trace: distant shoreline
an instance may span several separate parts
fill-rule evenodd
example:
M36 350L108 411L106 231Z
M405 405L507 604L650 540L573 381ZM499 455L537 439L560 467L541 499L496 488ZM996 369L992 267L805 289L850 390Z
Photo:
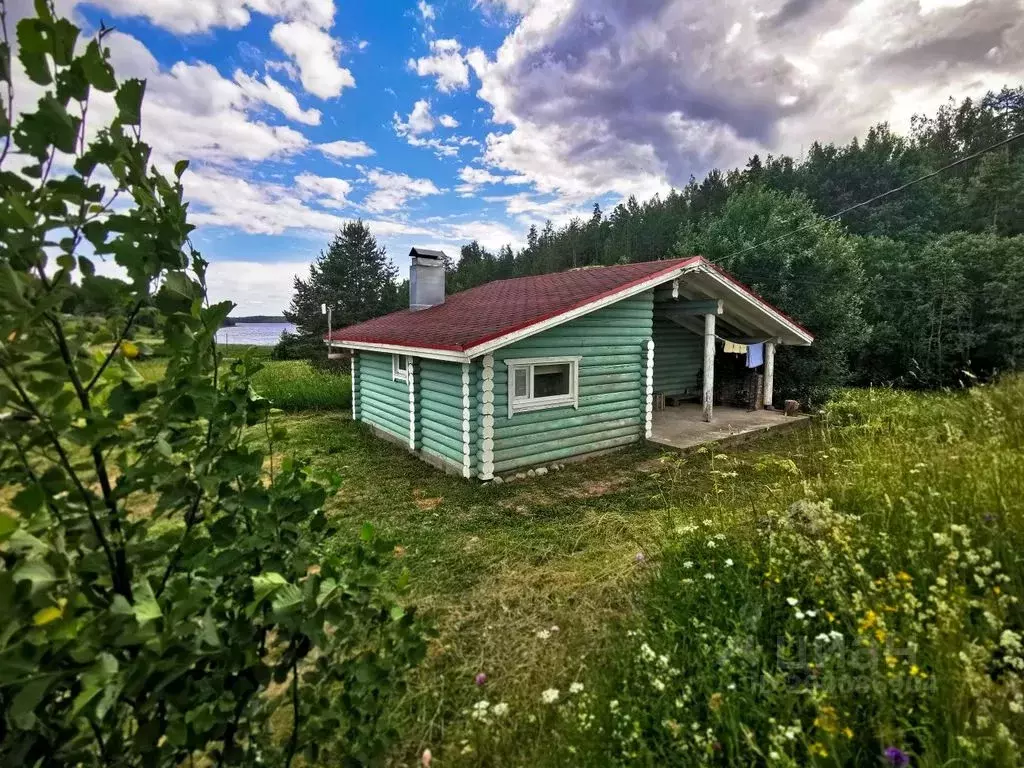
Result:
M289 322L282 316L275 316L258 315L254 316L229 317L225 319L222 327L231 327L238 324L281 324Z

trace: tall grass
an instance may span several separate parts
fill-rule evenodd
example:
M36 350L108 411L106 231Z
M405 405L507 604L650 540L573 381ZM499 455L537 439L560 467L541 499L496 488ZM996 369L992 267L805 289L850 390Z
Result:
M622 765L1020 765L1019 741L1024 731L1024 610L1024 377L965 392L925 395L883 390L841 392L799 448L799 463L784 455L703 453L670 462L665 490L665 541L646 555L649 578L641 591L637 613L613 631L611 645L601 656L571 664L521 713L494 713L496 692L464 715L464 731L474 734L469 755L537 764ZM688 499L685 486L697 476L713 478L713 487L699 505Z
M229 365L231 360L244 354L254 358L263 366L253 377L252 384L256 392L271 401L275 407L288 412L313 411L348 411L351 407L351 380L348 374L315 367L306 361L278 361L269 359L269 348L251 347L240 345L219 345L218 349L221 355L222 365ZM136 362L134 366L143 378L153 382L162 378L167 364L160 356L145 360Z

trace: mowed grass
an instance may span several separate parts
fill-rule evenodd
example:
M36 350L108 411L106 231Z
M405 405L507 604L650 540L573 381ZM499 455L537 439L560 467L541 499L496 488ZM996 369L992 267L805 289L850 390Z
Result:
M276 408L289 412L345 410L351 408L351 380L349 375L332 370L315 367L306 361L294 360L270 360L270 348L240 345L219 345L218 349L226 366L231 359L247 354L259 361L263 367L253 376L253 387L262 396L270 400ZM146 380L156 380L164 374L165 362L157 356L150 359L136 362L135 367Z
M813 427L731 449L667 458L643 446L569 467L557 474L493 487L443 475L337 412L278 416L290 435L274 452L307 460L318 470L340 474L343 488L327 505L338 530L323 547L346 546L367 520L396 544L393 568L411 572L413 601L436 623L440 633L402 705L391 714L404 737L394 759L407 765L429 747L439 765L886 764L905 755L920 765L1017 765L1016 734L1024 733L1020 638L1024 623L1019 600L1024 591L1024 382L1018 378L963 393L915 394L882 390L843 393ZM842 652L822 655L821 642L842 636Z

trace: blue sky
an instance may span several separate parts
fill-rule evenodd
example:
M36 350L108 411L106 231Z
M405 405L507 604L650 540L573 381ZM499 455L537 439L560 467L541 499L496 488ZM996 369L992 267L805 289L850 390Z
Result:
M350 2L314 0L58 0L58 8L91 30L104 22L118 31L107 39L118 75L146 77L144 134L161 166L186 156L192 163L184 181L198 232L195 240L211 263L210 294L238 302L237 314L279 313L288 303L292 283L345 220L363 217L404 273L410 245L441 247L457 257L459 246L475 238L489 248L523 244L529 225L588 216L595 201L607 210L631 194L645 199L715 168L743 164L754 152L799 152L815 139L845 141L882 119L905 131L914 112L932 111L944 101L1015 83L1024 67L1024 0L718 0L710 5L682 0L464 0Z

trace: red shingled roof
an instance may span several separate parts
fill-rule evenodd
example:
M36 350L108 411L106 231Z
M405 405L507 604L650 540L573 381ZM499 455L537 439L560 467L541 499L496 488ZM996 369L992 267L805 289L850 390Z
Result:
M562 314L686 265L701 261L700 257L621 265L494 281L447 297L443 304L417 311L402 310L333 332L329 338L334 341L397 345L442 350L462 351Z

